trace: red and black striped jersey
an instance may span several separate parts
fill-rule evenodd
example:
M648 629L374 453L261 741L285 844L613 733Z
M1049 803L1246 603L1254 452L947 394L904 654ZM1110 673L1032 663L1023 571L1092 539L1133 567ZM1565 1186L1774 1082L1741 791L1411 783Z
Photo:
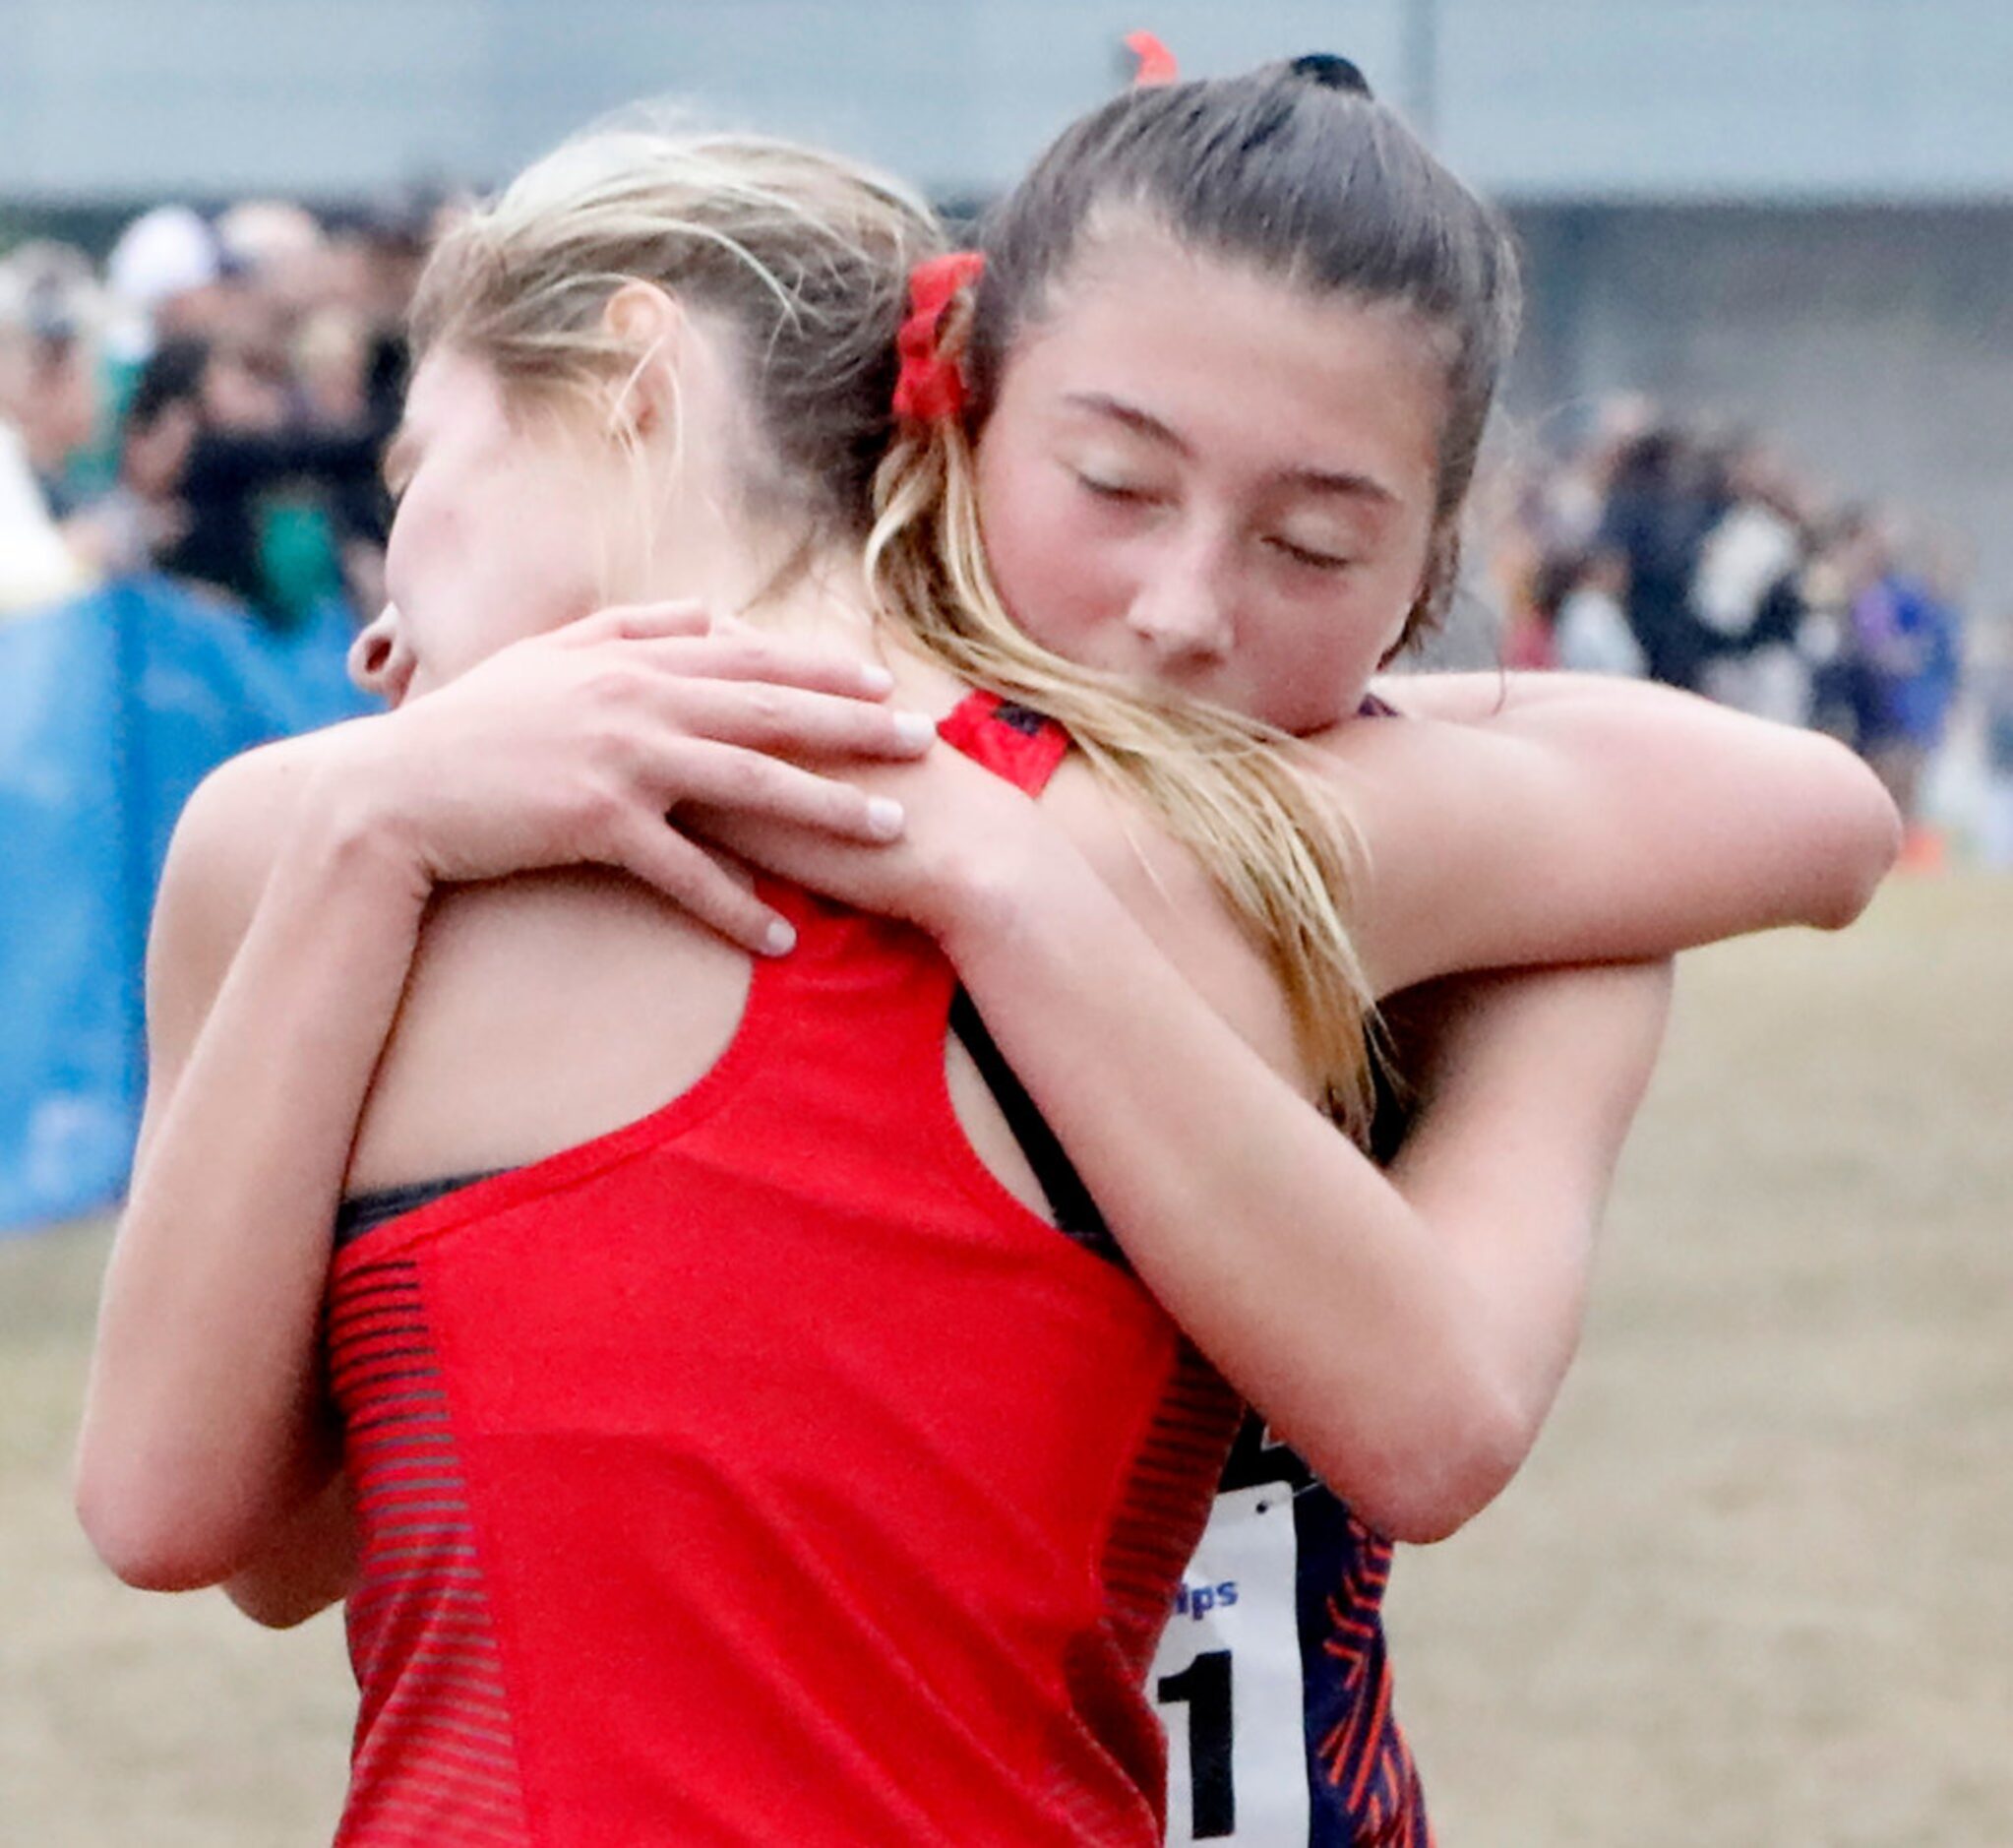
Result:
M338 1247L329 1290L329 1363L361 1527L362 1561L347 1619L362 1700L340 1843L349 1848L623 1844L1159 1843L1166 1764L1147 1671L1238 1421L1233 1397L1126 1268L1020 1206L970 1149L945 1088L944 1044L955 978L934 946L910 930L768 887L800 932L794 954L759 964L733 1043L701 1083L642 1120L562 1153L365 1222ZM954 741L1003 767L1061 747L983 701L946 728Z

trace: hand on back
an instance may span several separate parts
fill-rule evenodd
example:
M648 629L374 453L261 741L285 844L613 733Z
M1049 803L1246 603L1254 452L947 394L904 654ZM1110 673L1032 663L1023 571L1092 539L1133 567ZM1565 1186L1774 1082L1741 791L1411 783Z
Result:
M787 825L809 836L859 843L887 842L902 831L898 805L810 767L915 758L934 736L928 719L891 708L886 671L836 651L774 638L686 603L615 608L505 647L456 681L354 728L324 768L378 825L403 839L430 883L464 883L569 864L605 864L631 873L683 904L703 922L753 951L786 948L774 915L711 855L683 835L676 812L689 805Z

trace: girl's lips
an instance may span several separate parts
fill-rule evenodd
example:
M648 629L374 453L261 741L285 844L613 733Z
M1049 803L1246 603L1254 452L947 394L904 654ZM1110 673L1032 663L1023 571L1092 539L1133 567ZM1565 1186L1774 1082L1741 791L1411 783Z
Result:
M383 689L383 695L388 708L396 710L402 703L409 689L413 671L409 663L396 678Z

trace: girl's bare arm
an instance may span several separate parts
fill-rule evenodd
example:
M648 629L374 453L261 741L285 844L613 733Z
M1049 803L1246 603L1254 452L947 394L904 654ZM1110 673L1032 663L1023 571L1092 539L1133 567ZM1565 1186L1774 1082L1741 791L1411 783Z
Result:
M1589 1230L1652 1058L1664 1012L1661 978L1616 969L1529 1001L1493 1047L1475 1037L1472 1078L1460 1078L1388 1180L1198 995L1187 974L1088 866L1050 846L1032 863L990 855L992 889L939 933L997 1039L1064 1143L1138 1272L1206 1354L1366 1520L1401 1540L1438 1539L1488 1504L1529 1451L1576 1330Z
M409 856L337 790L313 786L323 742L313 738L242 759L203 785L180 824L158 900L149 967L150 1093L133 1186L105 1281L77 1462L76 1501L87 1534L120 1577L152 1589L181 1589L216 1582L258 1552L274 1525L323 1489L336 1464L319 1384L316 1338L334 1213L363 1099L398 1004L428 893Z
M1369 846L1357 910L1359 945L1379 988L1387 991L1456 970L1576 960L1656 957L1751 930L1796 923L1837 929L1859 915L1899 850L1899 816L1867 767L1832 739L1732 712L1669 688L1586 677L1426 676L1392 683L1392 697L1422 710L1461 711L1456 723L1430 717L1346 723L1318 741L1315 757Z
M769 915L707 855L663 826L663 811L683 796L731 794L749 810L855 840L886 838L866 798L849 785L765 755L765 747L846 759L913 754L929 736L902 730L858 663L739 636L713 637L692 611L617 612L515 647L409 709L264 749L223 768L196 793L178 828L156 907L148 964L150 1086L132 1191L108 1267L77 1461L76 1502L89 1535L116 1572L138 1585L178 1590L256 1571L238 1589L262 1610L286 1593L259 1579L288 1563L282 1530L325 1489L336 1460L318 1377L316 1334L336 1210L364 1100L397 1009L434 884L591 859L617 864L701 906L721 929L762 945Z
M1451 979L1399 999L1393 1010L1401 1071L1420 1087L1421 1104L1387 1172L1397 1190L1433 1226L1450 1262L1468 1275L1504 1354L1520 1368L1513 1386L1527 1438L1534 1441L1577 1346L1597 1231L1609 1186L1660 1045L1670 996L1672 964L1662 962L1521 971Z

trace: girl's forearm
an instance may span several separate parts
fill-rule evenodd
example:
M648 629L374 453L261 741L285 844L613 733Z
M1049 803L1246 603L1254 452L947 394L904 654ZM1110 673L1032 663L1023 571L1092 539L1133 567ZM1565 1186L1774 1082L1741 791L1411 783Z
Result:
M1382 992L1456 971L1656 957L1749 931L1791 924L1842 927L1861 911L1892 862L1900 839L1895 808L1868 770L1833 741L1669 694L1640 703L1590 698L1537 702L1483 723L1355 720L1328 737L1314 760L1369 846L1357 908L1359 950Z
M1599 1220L1616 1166L1652 1073L1669 1010L1671 967L1668 962L1529 971L1462 980L1437 997L1434 1029L1420 1061L1410 1040L1400 1039L1407 1073L1421 1078L1425 1096L1388 1170L1392 1183L1433 1226L1447 1259L1468 1276L1515 1394L1527 1442L1534 1442L1576 1348Z
M1006 1056L1061 1139L1144 1282L1226 1376L1365 1517L1396 1537L1426 1540L1449 1530L1493 1494L1525 1453L1530 1430L1525 1394L1470 1275L1447 1258L1426 1221L1366 1158L1200 999L1100 879L1067 853L1020 899L1004 893L973 908L969 925L946 932L946 947Z
M334 1215L363 1101L405 982L427 894L408 858L350 802L303 803L193 1046L163 1049L173 1091L151 1125L107 1275L78 1461L78 1509L94 1544L123 1578L163 1589L216 1582L258 1552L273 1526L324 1481L331 1465L321 1416L315 1343ZM176 981L174 893L167 889L156 927L158 979ZM204 877L200 853L185 876Z
M1453 722L1476 723L1540 707L1589 705L1613 711L1655 712L1680 708L1718 709L1702 697L1660 682L1584 671L1505 669L1384 673L1373 678L1372 690L1402 713ZM1772 722L1748 718L1754 724Z

